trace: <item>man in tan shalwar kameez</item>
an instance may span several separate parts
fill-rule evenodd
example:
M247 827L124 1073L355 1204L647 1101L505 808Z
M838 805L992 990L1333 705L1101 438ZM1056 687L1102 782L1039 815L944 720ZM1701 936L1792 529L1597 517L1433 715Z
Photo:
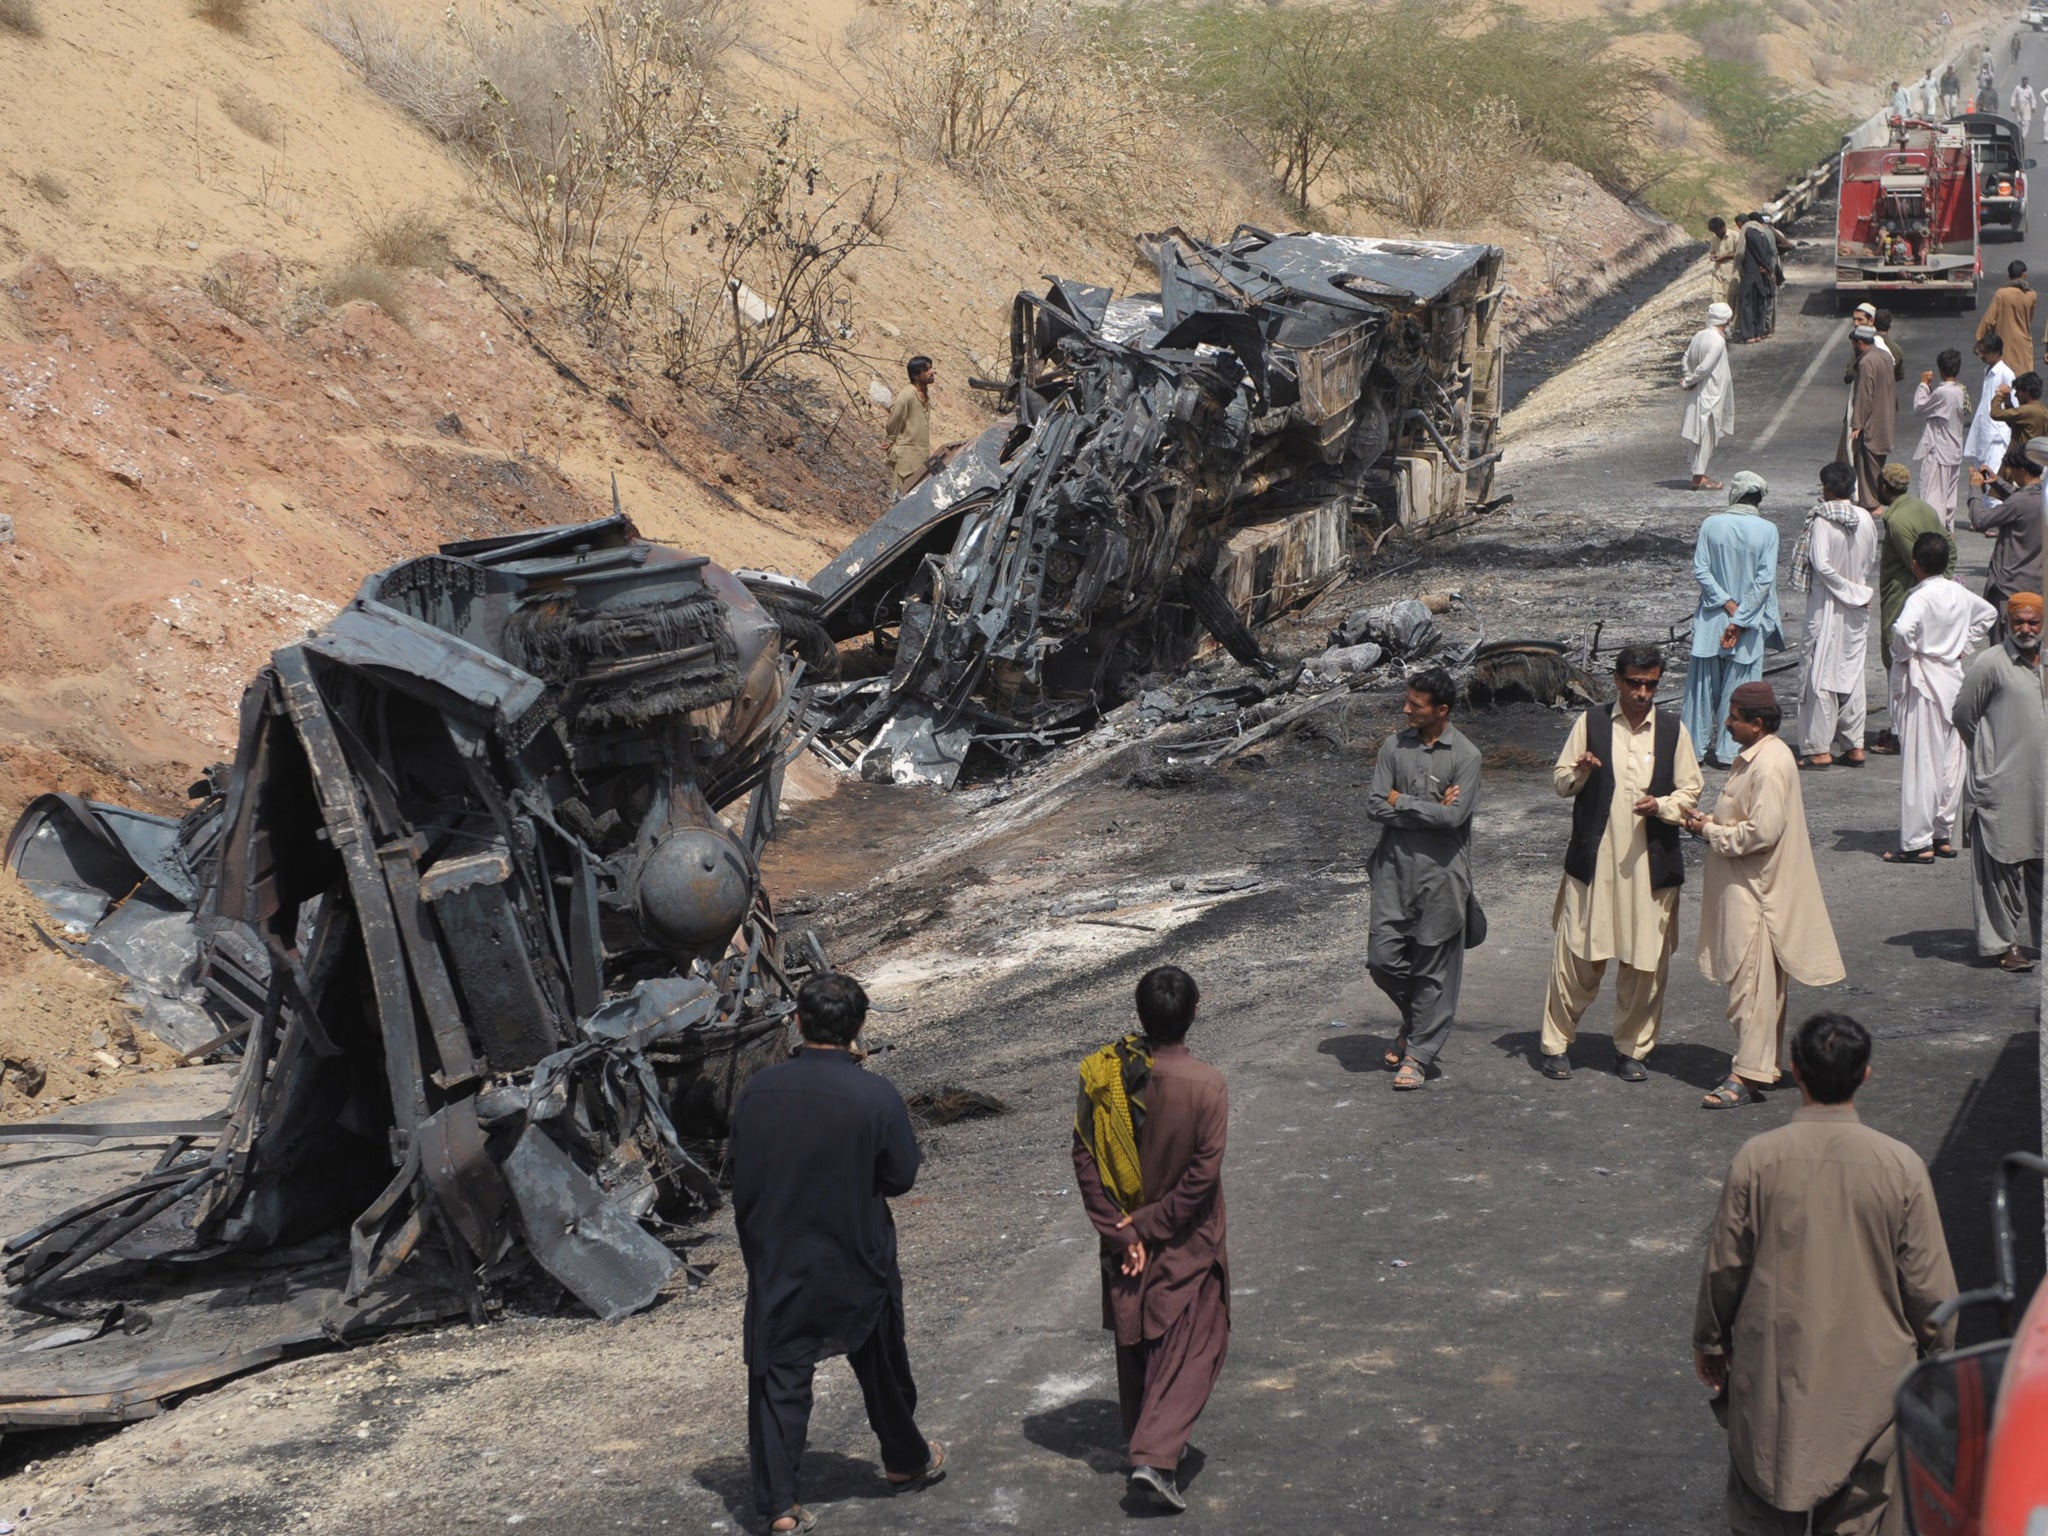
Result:
M1804 1101L1789 1123L1749 1140L1734 1157L1710 1233L1697 1300L1693 1340L1695 1373L1714 1392L1728 1432L1727 1520L1735 1536L1868 1536L1903 1529L1893 1442L1894 1386L1917 1357L1952 1343L1954 1323L1935 1328L1930 1317L1957 1289L1926 1165L1910 1148L1861 1124L1851 1098L1869 1072L1869 1033L1846 1015L1826 1013L1806 1021L1793 1041L1792 1064Z
M901 497L923 474L931 455L929 394L936 370L930 357L919 355L910 359L906 367L911 386L897 392L884 425L889 442L887 457L895 495Z
M1597 994L1609 960L1619 961L1614 1032L1615 1070L1625 1081L1642 1082L1648 1075L1642 1063L1657 1041L1684 869L1677 824L1696 804L1704 784L1692 742L1676 713L1652 708L1664 668L1662 651L1654 645L1629 645L1617 652L1614 669L1616 702L1581 714L1553 767L1555 793L1574 800L1572 831L1553 914L1554 955L1541 1036L1541 1070L1555 1080L1572 1076L1569 1052L1579 1021Z
M1729 1077L1702 1101L1709 1109L1724 1109L1756 1101L1756 1090L1779 1079L1789 977L1811 986L1830 985L1846 978L1812 857L1795 754L1776 734L1783 716L1771 685L1759 681L1741 685L1732 694L1728 728L1740 750L1710 818L1689 812L1684 826L1710 845L1703 879L1698 964L1707 979L1729 986L1728 1017L1737 1039Z

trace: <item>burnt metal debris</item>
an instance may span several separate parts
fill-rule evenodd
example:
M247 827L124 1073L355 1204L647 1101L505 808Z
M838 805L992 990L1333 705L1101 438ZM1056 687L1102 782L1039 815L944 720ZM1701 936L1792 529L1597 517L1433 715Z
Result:
M1116 297L1110 289L1059 279L1014 301L1003 417L907 494L810 582L806 617L837 643L869 635L882 674L815 685L809 715L836 752L871 777L950 785L975 746L1014 758L1084 731L1095 715L1193 657L1205 631L1250 666L1263 660L1251 625L1313 595L1344 574L1363 530L1437 521L1488 503L1495 463L1501 372L1499 248L1240 230L1220 245L1171 229L1137 242L1159 277L1157 292Z
M182 822L54 795L35 802L8 841L8 862L52 910L66 943L128 971L162 1006L151 1024L242 1050L225 1121L205 1134L180 1125L155 1173L45 1221L3 1245L15 1316L0 1341L0 1429L141 1417L172 1395L314 1338L435 1316L483 1316L494 1289L534 1264L601 1318L649 1305L682 1262L650 1229L716 1203L713 1173L692 1150L722 1135L735 1090L782 1046L794 982L821 954L786 955L757 872L790 746L793 671L778 622L732 572L643 540L620 518L454 545L373 575L330 626L278 651L244 696L235 761L202 781ZM214 1277L174 1306L127 1261L162 1261ZM71 1333L147 1301L161 1326ZM234 1276L296 1254L283 1295ZM244 1317L226 1339L192 1332L206 1312ZM718 814L748 800L742 831Z

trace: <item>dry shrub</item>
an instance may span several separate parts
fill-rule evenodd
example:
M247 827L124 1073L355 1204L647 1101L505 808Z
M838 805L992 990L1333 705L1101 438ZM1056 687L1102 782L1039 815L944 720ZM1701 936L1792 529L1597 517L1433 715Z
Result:
M414 270L438 270L448 258L449 233L445 223L427 205L415 205L386 213L365 223L357 246L361 259L371 265L395 271Z
M709 268L693 283L665 294L665 309L676 318L662 345L666 374L680 384L716 382L742 395L784 375L799 358L814 360L835 371L851 393L852 291L842 268L856 253L877 243L876 229L886 224L898 189L879 174L842 189L828 184L793 111L779 118L728 216L704 221Z
M224 270L204 275L199 282L200 291L217 307L252 326L258 324L258 290L248 273L236 270Z
M410 325L399 277L389 269L370 261L349 261L334 270L319 286L318 297L327 308L338 308L352 301L361 300L374 304L402 328Z
M722 55L742 39L752 18L750 0L640 0L639 9L659 24L664 62L681 65L701 72L710 69Z
M479 149L486 137L476 66L463 34L424 33L407 29L382 5L323 0L310 14L308 25L358 71L375 94L414 119L442 141Z
M44 29L34 0L0 0L0 29L28 38L41 38L44 34Z
M1090 189L1124 202L1147 182L1162 183L1172 176L1162 59L1142 45L1106 48L1082 26L1069 0L901 0L896 6L865 12L843 39L856 68L850 81L861 112L893 135L905 155L932 160L1006 188L1067 183L1084 202Z
M53 173L47 170L35 172L29 179L30 184L37 193L54 206L69 201L70 192L65 183Z
M1754 25L1744 20L1729 18L1707 22L1699 31L1699 41L1702 52L1708 58L1729 62L1763 65L1766 58L1761 39Z
M218 92L216 100L223 113L231 123L252 137L266 144L276 144L283 135L283 123L277 111L245 89Z
M1396 131L1382 135L1369 173L1372 185L1365 198L1414 230L1438 228L1478 208L1504 220L1514 218L1537 157L1512 102L1490 97L1466 104L1445 105L1430 97L1412 100Z
M252 28L258 0L192 0L191 11L193 16L231 34L246 35Z

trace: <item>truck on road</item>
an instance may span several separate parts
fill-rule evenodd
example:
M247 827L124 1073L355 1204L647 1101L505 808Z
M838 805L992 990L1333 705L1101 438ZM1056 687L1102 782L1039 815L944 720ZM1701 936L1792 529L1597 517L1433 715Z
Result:
M1844 311L1866 297L1915 293L1952 298L1963 309L1975 308L1981 264L1979 203L1976 166L1969 134L1961 123L1935 124L1913 119L1890 119L1879 142L1859 142L1856 135L1842 152L1838 178L1835 288Z

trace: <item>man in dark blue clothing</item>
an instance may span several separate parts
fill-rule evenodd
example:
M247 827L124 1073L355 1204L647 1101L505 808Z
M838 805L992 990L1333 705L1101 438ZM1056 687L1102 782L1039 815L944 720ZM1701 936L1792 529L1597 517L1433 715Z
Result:
M734 1108L730 1142L736 1227L748 1274L743 1351L749 1378L749 1445L755 1503L773 1533L811 1530L817 1521L797 1501L797 1468L806 1440L815 1363L845 1354L860 1384L889 1485L899 1492L923 1487L943 1476L944 1448L923 1438L914 1417L917 1396L905 1344L903 1300L895 1231L887 1200L912 1189L920 1157L905 1106L893 1085L864 1071L854 1045L867 1013L869 998L854 979L837 973L807 981L797 996L802 1045L790 1060L759 1072L743 1089Z

